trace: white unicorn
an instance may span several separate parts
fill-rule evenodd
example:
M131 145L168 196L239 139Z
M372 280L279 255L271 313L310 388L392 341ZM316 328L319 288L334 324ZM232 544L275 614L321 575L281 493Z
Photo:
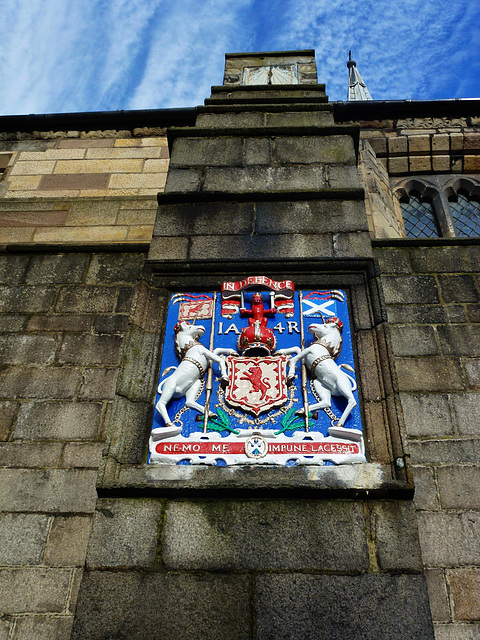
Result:
M180 322L175 325L175 345L177 353L181 361L178 367L169 367L164 373L174 369L173 373L159 384L158 389L160 397L155 406L165 423L165 427L159 427L152 430L153 441L176 435L181 432L182 427L173 424L167 410L167 404L174 398L186 397L186 407L195 409L201 414L205 414L205 408L196 401L202 386L202 381L212 361L219 365L222 380L228 381L227 372L225 362L217 353L237 353L232 349L216 349L214 353L198 342L200 338L205 332L204 326Z
M308 327L308 331L313 334L315 339L313 343L302 351L297 347L282 350L283 353L298 353L289 361L288 378L292 380L295 376L295 367L299 361L304 361L311 374L313 388L319 401L310 406L310 410L331 408L331 395L344 396L347 401L347 405L340 418L333 428L342 428L346 420L357 403L352 393L357 387L355 380L344 372L342 367L353 372L353 368L345 364L337 365L334 361L340 353L342 345L341 333L344 325L337 317L331 317L322 324L312 324Z

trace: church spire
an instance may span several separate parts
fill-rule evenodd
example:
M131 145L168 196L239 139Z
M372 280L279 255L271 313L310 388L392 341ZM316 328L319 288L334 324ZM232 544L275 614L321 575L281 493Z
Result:
M347 101L354 101L373 100L356 66L356 62L351 57L351 51L349 51L349 59L347 65L349 72L349 83Z

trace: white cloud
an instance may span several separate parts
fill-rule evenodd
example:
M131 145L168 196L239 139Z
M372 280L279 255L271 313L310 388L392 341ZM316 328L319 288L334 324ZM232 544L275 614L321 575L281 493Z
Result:
M479 92L480 4L466 0L404 0L400 3L389 0L171 0L3 0L0 27L2 81L0 85L0 113L45 113L50 112L193 106L201 103L210 94L210 85L222 83L224 54L233 51L315 48L320 82L326 82L330 99L345 100L347 85L346 55L351 47L361 73L375 99L430 99L436 97L465 97Z

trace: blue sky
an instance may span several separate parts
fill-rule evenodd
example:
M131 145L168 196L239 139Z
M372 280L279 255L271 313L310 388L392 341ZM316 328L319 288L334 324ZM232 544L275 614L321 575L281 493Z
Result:
M315 48L320 82L325 82L331 100L346 99L348 48L353 49L353 56L373 98L378 100L463 98L480 97L480 2L475 0L129 0L0 0L0 67L2 78L0 85L0 114L12 114L180 107L200 105L210 92L210 86L222 82L225 52Z

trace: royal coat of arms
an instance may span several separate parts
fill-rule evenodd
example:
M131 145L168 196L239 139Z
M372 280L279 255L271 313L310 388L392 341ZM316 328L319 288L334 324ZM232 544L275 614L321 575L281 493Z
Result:
M220 466L249 464L292 465L321 465L365 462L362 426L357 396L351 335L346 294L339 290L318 290L296 291L293 281L278 282L265 276L251 276L239 282L224 282L218 292L194 293L177 293L171 296L150 444L149 463L154 464L206 464Z

